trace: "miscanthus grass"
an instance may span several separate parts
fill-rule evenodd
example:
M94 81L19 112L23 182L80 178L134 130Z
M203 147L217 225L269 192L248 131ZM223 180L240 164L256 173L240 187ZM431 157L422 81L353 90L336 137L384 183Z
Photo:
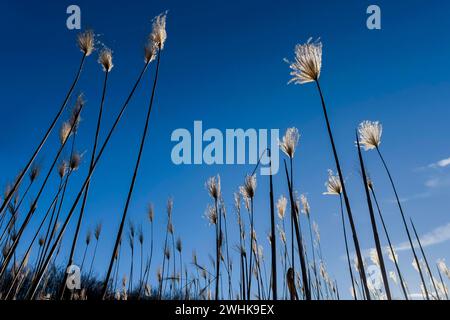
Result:
M210 214L210 223L215 226L215 232L216 254L216 258L215 262L216 266L215 286L215 300L219 299L220 270L221 260L221 233L222 235L221 222L222 222L221 215L219 211L219 202L221 195L221 189L220 176L209 178L206 183L206 187L210 196L214 201L214 212Z
M3 276L11 259L11 258L15 251L23 233L35 211L38 201L44 190L50 176L62 152L67 141L67 139L59 148L49 169L39 191L34 199L30 208L14 240L5 257L0 270L0 278ZM82 104L75 115L77 118L82 110L85 104ZM74 130L76 123L74 122L71 127L70 131Z
M102 297L105 298L108 284L114 260L114 254L117 249L122 234L124 221L125 221L129 205L134 188L137 175L140 166L141 158L148 131L150 117L152 109L157 83L158 79L160 62L162 50L167 36L165 28L166 26L166 15L161 15L156 17L153 23L153 29L150 35L151 41L149 45L151 50L153 50L153 57L155 54L157 60L154 80L150 99L145 120L140 144L136 162L124 210L122 217L122 221L120 225L110 263L104 285Z
M114 66L112 61L113 59L112 52L109 48L105 48L99 53L98 63L100 64L105 75L104 77L103 86L100 105L97 119L97 123L93 141L91 157L89 167L89 171L93 167L97 149L98 143L99 134L101 126L103 111L107 89L108 79L110 72ZM89 190L90 184L90 180L89 180L84 191L84 193L80 211L76 227L75 233L73 238L68 261L67 268L75 262L73 260L74 256L77 242L87 201ZM61 294L60 297L61 299L63 294L65 285L65 281L64 280L62 286L60 290ZM65 279L67 279L67 274Z
M359 137L357 132L356 134L357 148L360 165L365 193L369 212L373 235L375 243L378 262L381 272L383 282L387 299L392 300L388 279L388 276L385 265L383 255L381 243L379 237L376 221L370 194L365 166L361 150Z
M409 300L407 290L405 285L405 281L399 266L398 256L395 251L391 241L387 227L376 195L373 181L368 177L367 182L368 187L374 200L381 223L389 246L388 254L390 260L394 263L399 279L400 286L402 290L405 300ZM395 277L395 273L394 274Z
M35 160L54 128L62 114L79 79L84 65L85 59L91 54L94 49L94 35L92 31L87 31L78 35L78 45L82 53L82 57L74 79L60 107L41 140L27 163L22 170L11 189L6 196L0 208L0 215L2 214L18 189L23 179L33 164Z
M299 256L300 262L303 291L305 295L306 300L311 300L311 295L309 287L308 277L307 272L307 265L305 260L303 240L299 223L298 218L299 218L298 211L299 209L296 205L294 198L294 193L292 187L292 183L288 171L286 161L284 161L285 171L287 182L290 200L291 210L291 214L295 230L295 234L297 242L297 248L299 252ZM295 271L293 267L292 270L294 273L294 281L295 279ZM292 261L294 261L294 255L292 255ZM291 292L291 300L293 296ZM295 282L293 284L295 287Z
M298 84L315 83L320 96L323 112L335 162L337 170L342 187L342 193L352 233L357 258L361 267L360 271L364 289L368 300L370 300L370 296L364 267L362 261L362 255L351 208L344 180L344 177L337 151L326 106L325 101L319 80L321 74L322 64L322 44L319 40L314 42L310 38L307 43L295 46L295 61L290 64L292 79L288 82Z
M94 230L95 244L93 253L90 265L88 274L86 279L89 281L91 277L93 269L93 267L96 256L98 245L102 229L102 225L101 223L97 223Z
M404 228L405 229L414 259L418 267L418 271L421 279L424 290L425 295L428 300L429 296L426 286L423 274L412 239L409 228L407 224L405 214L400 200L398 194L393 178L385 160L380 150L382 131L382 126L379 122L363 121L358 128L359 138L363 147L367 151L372 150L376 150L379 157L387 174L395 196L396 200L401 216Z
M86 187L90 180L97 165L103 154L103 153L111 138L131 100L138 86L150 63L154 59L154 55L149 54L149 50L146 48L145 53L144 65L139 75L123 105L113 124L100 148L93 165L90 169L88 174L82 185L80 190L75 198L74 202L64 222L53 246L48 256L43 264L43 268L38 275L36 281L33 281L30 292L29 298L33 298L42 279L45 270L48 266L52 256L56 250L58 245L71 218ZM117 242L116 245L116 250L113 252L117 251ZM109 275L112 271L108 271Z
M419 237L415 226L412 219L410 217L410 222L415 236L424 260L426 268L427 271L430 279L430 281L435 291L437 300L440 300L439 292L437 287L427 258L421 242Z
M351 265L351 261L347 237L346 226L345 218L343 209L342 190L342 186L341 181L338 176L334 175L333 171L329 169L328 174L328 179L325 185L327 190L323 195L335 195L339 196L340 210L344 240L345 247L349 273L352 287L352 295L355 300L357 300L357 292L355 286L355 281Z

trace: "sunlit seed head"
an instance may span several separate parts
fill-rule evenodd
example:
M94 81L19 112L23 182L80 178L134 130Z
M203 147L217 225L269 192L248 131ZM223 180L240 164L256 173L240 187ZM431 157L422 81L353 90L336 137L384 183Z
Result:
M94 34L92 30L88 30L78 35L77 41L80 49L86 56L88 56L93 52L94 48Z
M79 168L81 161L81 154L77 152L74 152L71 157L70 159L69 166L71 170L71 171L75 171Z
M328 195L340 195L342 192L342 185L339 176L334 174L332 170L328 170L328 179L326 183L325 184L327 190L328 191L323 194Z
M63 178L64 177L67 171L67 162L63 160L58 166L57 170L58 172L58 176L59 174L60 178Z
M152 27L152 31L149 37L151 41L155 43L161 51L164 47L164 45L167 38L166 25L167 12L164 12L157 16L153 19Z
M374 122L370 121L364 121L359 125L358 130L360 143L366 151L373 149L378 148L381 143L382 129L382 125L378 121Z
M308 218L310 215L310 206L306 196L303 193L300 197L300 199L302 206L302 211Z
M242 196L246 199L253 199L255 195L256 187L257 183L256 182L256 175L251 175L253 176L247 175L244 182L244 185L240 187L240 192Z
M295 151L299 141L300 137L300 135L298 129L294 127L287 129L285 134L283 137L281 142L279 142L280 148L288 157L292 159L294 157Z
M285 216L287 204L287 199L283 195L281 195L277 202L277 206L278 216L280 220L283 220Z
M207 180L206 185L207 191L208 189L209 194L213 199L217 201L221 196L221 188L220 177L218 174L217 177L211 177Z
M109 48L105 48L103 49L102 49L99 55L98 62L102 67L103 71L108 72L110 72L114 65L112 61L113 57L112 52Z
M59 139L61 144L64 144L67 140L69 137L71 133L71 126L69 122L64 122L61 126L59 133Z
M145 45L144 50L144 62L148 64L155 60L157 52L157 47L156 47L154 42L150 41Z
M209 222L210 225L215 225L217 222L217 214L214 206L208 205L206 210L205 212L205 216Z
M83 93L80 93L77 98L75 105L72 110L71 112L71 116L69 120L69 122L72 132L76 132L78 129L79 125L81 121L81 111L84 106L86 102Z
M322 64L322 44L319 39L314 42L311 37L305 44L300 45L296 45L295 50L295 58L294 62L290 62L286 60L290 65L291 72L290 74L292 77L289 83L302 84L317 81L320 76Z

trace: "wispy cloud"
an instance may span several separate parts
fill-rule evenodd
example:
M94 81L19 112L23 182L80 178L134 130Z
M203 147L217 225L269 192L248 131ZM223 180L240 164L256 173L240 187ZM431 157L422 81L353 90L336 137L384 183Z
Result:
M444 225L437 227L429 232L419 236L420 242L421 240L422 247L428 247L446 242L450 240L450 222ZM395 251L398 252L410 250L410 245L408 241L407 241L394 245L393 246ZM370 252L376 248L370 248L362 250L362 254L366 259L370 259ZM387 254L390 251L389 247L384 247L383 252ZM419 249L418 243L414 240L414 247ZM355 251L350 255L355 257ZM345 254L341 258L346 259Z
M427 247L443 243L450 240L450 223L438 227L427 233L420 236L420 240L423 247ZM396 251L401 251L410 250L409 242L404 242L399 244L395 246ZM415 247L419 246L415 243Z
M449 158L443 159L429 165L428 167L433 168L444 168L448 166L450 166L450 156Z

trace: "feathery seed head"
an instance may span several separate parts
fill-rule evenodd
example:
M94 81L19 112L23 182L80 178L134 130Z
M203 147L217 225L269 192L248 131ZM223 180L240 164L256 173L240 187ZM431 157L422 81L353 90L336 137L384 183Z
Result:
M166 22L167 12L164 12L157 16L153 19L152 27L152 31L149 37L151 41L157 45L161 51L164 47L165 42L167 38L166 26Z
M280 220L282 220L284 219L287 205L287 199L283 195L278 199L277 204L277 206L278 216Z
M245 179L244 185L240 187L240 191L241 195L247 200L255 198L254 197L257 183L256 182L256 175L251 175L253 176L247 175Z
M294 157L295 151L299 141L300 137L300 135L298 129L294 127L287 129L285 134L283 137L281 142L279 142L279 145L281 149L288 157L292 159Z
M217 201L221 196L221 188L220 177L218 174L217 177L211 177L207 180L206 185L206 187L210 195L213 199Z
M99 54L98 63L102 65L102 68L104 72L110 72L114 65L112 61L112 57L113 58L111 49L107 48L103 48Z
M70 159L69 166L72 171L74 171L78 169L80 165L81 161L81 154L77 152L74 152L71 157Z
M88 30L78 35L77 41L80 49L86 56L88 56L93 52L94 48L94 34L92 30Z
M339 176L334 174L332 170L328 170L328 179L325 185L328 191L323 194L327 195L340 195L342 192L342 185Z
M318 38L315 42L310 38L306 43L302 45L298 44L295 48L295 62L290 62L286 60L290 65L292 79L288 83L302 84L317 81L320 76L322 64L322 44Z
M64 144L70 135L71 133L71 126L69 122L64 122L61 126L59 133L59 139L61 144Z
M217 214L214 206L208 205L205 214L205 216L208 220L210 225L215 225L217 222Z
M58 166L57 171L58 169L58 176L59 174L60 178L63 178L64 177L67 171L67 162L63 160Z
M148 64L155 60L157 52L157 47L156 47L154 42L150 41L145 45L144 50L144 62Z
M302 211L308 218L310 215L310 206L306 196L303 193L300 197L300 199L302 206Z
M382 125L378 121L374 122L370 121L363 121L358 128L360 144L364 147L365 151L373 149L378 148L381 143Z

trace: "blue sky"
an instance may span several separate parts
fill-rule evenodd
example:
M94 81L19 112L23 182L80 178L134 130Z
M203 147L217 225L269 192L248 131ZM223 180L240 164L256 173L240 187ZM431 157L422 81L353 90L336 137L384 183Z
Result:
M295 161L296 190L309 196L313 219L320 225L324 253L329 271L337 280L342 294L348 296L350 286L346 268L337 199L322 195L328 168L334 168L317 93L313 85L288 85L289 69L283 58L292 59L294 45L311 37L320 37L324 43L321 80L348 186L362 248L372 248L373 240L354 145L354 129L363 120L379 120L384 126L382 150L394 174L407 214L415 220L419 232L431 239L427 251L431 260L448 257L448 240L450 236L447 195L450 190L450 166L429 165L450 157L448 134L450 83L448 76L450 45L446 40L450 24L447 14L450 4L439 1L375 1L382 9L382 30L371 31L366 28L366 9L373 1L327 1L248 1L243 2L181 1L77 1L82 13L82 27L94 29L100 41L113 49L115 67L111 73L102 133L106 132L129 91L143 63L142 48L151 29L151 19L162 11L169 10L167 25L168 38L161 62L160 77L147 143L129 213L132 220L148 229L145 213L149 202L155 203L156 259L152 269L152 277L162 256L162 242L165 220L165 203L170 195L174 198L174 231L183 239L185 262L190 260L192 250L196 249L203 264L208 264L208 254L214 254L213 230L202 216L209 200L204 184L208 177L219 173L229 214L234 218L231 198L252 166L174 166L170 157L172 146L170 135L177 127L192 130L194 120L202 120L204 128L279 128L282 133L288 127L296 126L302 135ZM0 87L2 91L0 144L2 149L0 186L12 180L24 164L62 100L78 64L80 53L75 44L76 32L65 27L67 1L30 3L4 1L0 4L3 45L0 62ZM153 75L152 67L133 99L94 176L82 236L100 220L104 227L96 271L102 274L112 249L112 234L116 232L132 173ZM103 75L94 54L87 61L75 93L84 92L87 102L77 144L77 150L87 151L83 166L73 179L70 189L72 198L85 175L100 97ZM394 244L402 244L406 238L387 178L375 153L365 153L368 167L377 188ZM268 259L270 252L265 240L269 227L267 178L259 176L256 203L256 227ZM412 256L407 249L399 257L412 292L418 292L417 277L411 266ZM58 145L55 133L37 160L48 166ZM275 196L287 193L284 175L275 176ZM48 196L42 198L36 217L40 217L50 200ZM34 218L27 233L26 240L39 219ZM233 243L238 241L234 224L231 229ZM48 190L55 189L57 178L55 173ZM84 244L77 249L77 260L82 254ZM73 223L66 234L73 235ZM121 274L129 270L123 264ZM65 251L60 256L61 263L65 257Z

